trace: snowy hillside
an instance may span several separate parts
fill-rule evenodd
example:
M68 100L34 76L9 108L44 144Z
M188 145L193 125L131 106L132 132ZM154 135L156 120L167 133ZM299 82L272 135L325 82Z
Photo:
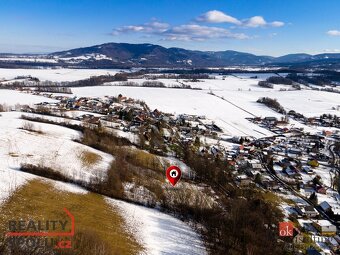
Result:
M207 254L200 237L188 225L173 217L153 209L148 208L110 199L106 201L114 207L118 207L125 219L129 228L136 234L140 242L145 245L146 249L145 255L202 255Z
M21 129L26 124L30 122L19 119L20 114L16 113L2 113L0 120L0 140L7 145L0 148L0 155L2 168L19 169L20 164L32 164L51 168L56 170L67 176L76 180L88 181L92 178L99 177L104 177L111 161L113 160L112 156L106 154L71 140L78 138L80 134L76 131L58 126L40 123L34 123L32 127L37 132L33 132ZM101 159L99 163L93 166L86 166L82 161L80 155L84 152L91 152L98 155Z
M18 92L17 91L9 90L2 89L0 92L0 104L4 104L10 106L15 106L16 104L25 105L25 104L30 105L36 104L42 102L55 102L57 101L51 99L39 96L32 95Z
M113 158L109 155L72 141L72 140L80 136L79 132L66 128L48 124L38 123L34 123L34 128L42 133L38 133L20 129L26 121L19 119L20 113L12 112L7 113L2 113L0 120L0 141L4 144L0 148L0 205L20 187L24 185L30 180L37 178L46 181L46 179L22 172L19 169L21 163L29 163L53 168L74 179L80 179L85 181L94 176L102 177ZM169 254L176 254L203 255L207 253L199 236L190 226L171 216L161 213L157 210L146 208L132 204L111 199L107 199L108 203L119 210L125 221L126 227L138 240L145 250L147 255ZM84 166L79 156L78 151L90 151L99 155L101 159L97 164L89 168ZM48 182L55 186L58 190L80 194L86 193L86 191L74 185L48 180Z

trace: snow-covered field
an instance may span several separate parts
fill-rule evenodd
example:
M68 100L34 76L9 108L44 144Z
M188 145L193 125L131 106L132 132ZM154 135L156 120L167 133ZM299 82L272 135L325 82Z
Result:
M144 100L152 109L158 109L165 112L180 114L188 113L186 114L204 115L208 118L213 120L219 126L223 128L225 132L231 135L253 136L260 137L270 135L271 133L260 127L245 120L246 117L253 117L251 114L228 102L214 96L210 95L205 91L192 90L157 88L131 87L103 86L94 87L73 88L73 93L78 96L89 96L102 97L106 95L117 96L120 94L133 98Z
M271 116L280 117L283 116L263 105L256 102L260 97L267 97L276 98L279 102L287 111L294 110L307 116L318 116L324 113L335 114L340 116L340 111L332 109L340 104L340 94L310 90L290 91L282 91L282 89L290 89L290 86L280 85L275 85L274 89L262 88L257 85L259 79L252 79L244 77L240 78L238 77L228 76L223 79L219 76L218 79L206 80L199 82L187 82L187 84L194 88L200 88L203 90L195 90L163 88L129 87L115 86L106 86L74 88L73 93L78 96L93 96L102 97L106 95L116 96L120 94L130 97L144 100L152 109L158 109L162 111L178 114L186 113L188 114L203 115L212 120L223 129L226 134L260 137L271 135L272 133L249 122L244 118L257 116L262 117ZM169 80L164 83L168 86L172 84L177 84L176 80ZM131 80L141 84L144 80ZM215 95L208 94L211 90Z
M20 164L25 163L48 166L61 171L65 174L79 176L86 179L86 173L82 173L81 163L72 150L80 149L82 145L72 142L71 139L79 137L79 133L75 131L61 127L44 124L35 124L34 128L43 132L43 134L25 131L20 129L25 121L19 119L21 113L13 112L3 112L0 117L0 140L1 144L0 149L0 204L4 201L18 188L29 180L36 178L36 176L19 171ZM108 155L98 152L107 160L111 160ZM59 182L58 187L66 186ZM104 168L109 163L106 162Z
M113 157L100 151L96 150L73 141L74 138L79 138L80 134L79 132L59 126L41 123L33 123L33 129L42 133L28 131L20 129L28 122L24 120L19 119L21 113L13 112L4 112L0 118L0 140L3 144L0 148L0 165L1 169L19 169L21 164L32 164L51 168L62 173L67 176L76 180L88 181L92 178L100 178L104 177ZM87 165L80 159L83 152L89 152L97 154L101 160L96 164L91 166Z
M60 117L30 113L23 113L24 116L30 117L35 118L33 117L38 117L45 120L54 122L58 123L62 123L65 122L69 124L81 126L82 125L82 121L73 119L63 118L65 117ZM118 137L122 137L127 139L132 143L137 143L139 138L137 137L139 136L131 132L126 132L121 130L114 127L108 127L107 130L109 133L110 131L115 134L114 135ZM66 117L67 116L73 118L86 114L90 114L94 116L103 116L100 114L87 112L85 111L69 111L64 113Z
M228 76L223 80L219 79L213 80L205 80L204 82L188 83L193 87L201 88L205 90L212 90L214 94L221 96L256 115L263 115L271 113L272 111L256 103L257 99L261 97L267 97L276 98L281 105L287 110L294 110L307 116L317 116L324 113L336 114L340 116L340 111L332 110L332 107L337 107L340 103L340 94L318 91L303 89L305 90L293 91L279 91L282 89L289 89L291 86L283 85L274 85L273 89L259 87L257 84L260 79L239 78ZM276 115L272 113L271 115Z
M42 102L56 102L56 101L45 97L32 95L31 94L21 93L17 91L1 89L0 92L0 104L5 104L9 106L15 106L16 104L27 105L31 105L36 104Z
M7 79L5 80L13 79L18 76L24 76L31 75L32 77L36 77L43 81L45 80L54 81L72 81L84 79L88 78L92 76L102 75L106 75L108 74L113 75L120 71L119 70L109 69L108 70L104 69L69 69L60 68L56 69L0 69L0 79Z
M119 209L124 217L127 224L130 229L139 240L139 241L146 249L145 255L202 255L207 254L200 236L187 224L173 217L153 209L131 204L125 202L109 199L107 199L107 202L114 207Z
M251 74L259 77L255 79L248 78L252 75L238 74L237 77L231 76L222 77L217 75L215 79L204 80L200 82L183 82L193 88L200 88L204 90L200 93L204 93L207 91L211 91L215 94L222 97L230 102L234 103L252 113L259 116L267 114L275 115L276 114L255 102L261 97L267 97L276 98L283 107L287 110L294 110L307 116L314 116L324 114L322 113L340 115L340 111L331 109L340 105L340 94L306 89L298 91L288 91L292 87L287 85L274 85L273 89L260 87L257 85L258 81L274 75L272 74ZM174 79L160 79L156 81L163 82L166 86L179 85L179 82ZM133 79L131 81L141 84L146 80L140 79ZM186 89L183 93L187 93Z

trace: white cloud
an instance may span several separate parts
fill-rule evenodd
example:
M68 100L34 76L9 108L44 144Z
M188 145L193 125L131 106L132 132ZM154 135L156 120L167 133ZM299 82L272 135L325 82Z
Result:
M143 24L144 25L132 25L120 27L113 30L112 35L119 35L125 33L140 33L149 36L153 35L161 37L162 40L173 40L188 41L204 41L209 39L218 38L246 39L250 37L243 33L231 33L228 29L217 27L208 26L204 26L196 24L188 24L177 26L172 27L168 24L155 21L152 22Z
M333 36L340 36L340 31L338 30L329 30L327 33L328 35Z
M276 27L281 27L285 25L285 23L280 21L275 21L271 23L270 22L271 26Z
M150 28L159 32L162 32L167 30L170 26L169 24L156 21L152 21L154 22L148 23L147 24Z
M267 23L262 16L255 16L251 18L247 21L246 20L245 26L250 27L258 27L265 26Z
M156 21L151 21L153 22L146 23L142 25L133 25L125 26L118 28L114 29L112 33L113 35L117 35L122 33L135 32L154 33L161 33L167 30L170 26L169 24Z
M285 23L280 21L268 22L261 16L255 16L245 21L244 22L244 26L253 28L262 27L266 27L270 26L275 27L281 27L285 25Z
M233 33L226 29L217 27L203 26L195 24L189 24L187 25L183 25L174 27L164 32L165 40L172 40L195 41L203 41L208 39L217 38L224 38L243 39L247 39L250 37L243 33Z
M112 30L112 35L118 35L128 33L139 33L146 37L157 36L161 38L161 40L171 40L194 41L202 41L210 39L222 38L243 39L256 38L256 35L250 37L243 33L238 33L232 32L226 28L210 26L204 26L197 23L178 25L180 26L172 26L167 23L160 22L156 20L139 25L129 25L116 28ZM196 18L196 21L210 23L230 23L234 25L229 28L232 29L239 27L257 28L258 27L280 27L285 25L285 23L281 21L268 22L261 16L255 16L241 21L218 10L211 10Z
M263 27L281 27L285 25L285 23L281 21L278 21L268 22L261 16L254 16L248 19L243 20L241 21L238 19L234 17L230 16L223 12L217 10L213 10L205 13L196 18L196 21L202 22L213 23L231 23L240 26L252 28Z
M145 29L143 26L125 26L119 30L122 31L132 31L136 32L141 31Z
M222 12L217 10L213 10L205 13L198 17L196 20L201 22L216 23L230 23L238 25L240 25L243 23L237 19Z

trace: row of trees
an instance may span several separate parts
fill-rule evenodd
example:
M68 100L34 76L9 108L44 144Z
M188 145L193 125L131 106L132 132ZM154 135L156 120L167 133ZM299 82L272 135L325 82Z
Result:
M329 85L332 84L332 80L328 77L325 75L309 75L301 74L291 73L287 75L287 78L295 82L297 82L306 85L313 84L319 86Z
M260 87L271 88L273 88L273 84L268 82L269 81L259 81L258 84Z
M121 81L127 81L128 79L128 75L125 73L118 73L114 75L107 75L93 76L87 79L80 80L71 82L69 82L66 84L70 87L79 87L92 86L96 86L101 85L108 82Z
M301 88L299 84L297 83L299 82L298 80L294 81L292 79L285 77L287 78L280 76L270 76L272 77L268 77L265 81L259 81L258 84L259 86L267 88L273 88L273 84L277 84L290 85L295 89L300 90Z
M278 99L274 99L267 97L262 97L257 100L258 103L264 104L269 107L281 114L286 114L286 112L285 110L277 100Z
M271 76L266 79L266 81L272 84L280 84L289 85L293 85L293 81L291 79L280 76Z
M47 88L51 90L52 88L71 87L75 87L96 86L101 85L108 82L121 81L127 81L129 76L125 73L118 73L114 75L107 75L93 76L87 79L80 80L74 81L69 82L69 81L60 82L50 81L39 81L39 79L35 80L31 80L34 78L29 78L29 80L25 81L14 81L13 83L9 83L3 86L11 88L16 87L14 88L27 87L36 87L40 89L41 90L46 87Z

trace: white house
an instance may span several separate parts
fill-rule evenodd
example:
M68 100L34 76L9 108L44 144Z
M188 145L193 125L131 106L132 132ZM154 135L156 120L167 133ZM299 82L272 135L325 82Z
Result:
M317 229L320 234L325 235L329 235L331 236L336 234L336 230L337 230L335 225L333 225L330 221L326 220L318 220L313 222L313 226Z

